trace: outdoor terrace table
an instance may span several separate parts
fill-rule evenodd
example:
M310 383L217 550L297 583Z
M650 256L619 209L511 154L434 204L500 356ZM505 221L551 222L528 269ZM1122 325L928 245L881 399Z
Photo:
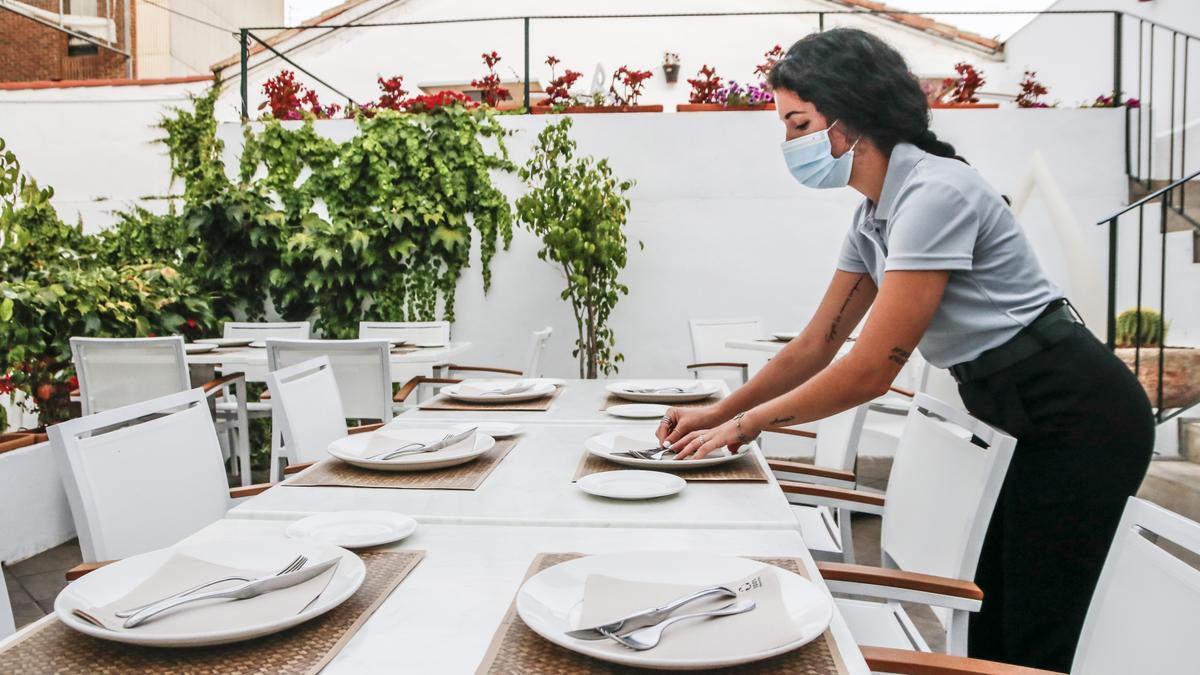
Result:
M220 349L210 352L187 355L186 360L193 370L197 367L220 370L224 372L244 372L248 382L265 382L267 371L267 349L246 347L234 349ZM403 383L418 375L430 376L437 367L446 365L459 358L471 348L471 342L451 342L446 347L432 348L417 348L413 351L390 354L392 382Z
M824 585L797 531L677 529L565 528L422 524L412 536L387 550L424 550L426 555L323 670L325 674L392 672L464 675L475 671L537 554L567 552L595 554L637 551L685 550L760 557L794 557L802 560L814 582ZM211 525L180 543L191 544L217 540L248 539L259 541L282 536L288 522L270 521L222 520ZM851 674L868 673L868 669L835 605L832 629L842 658ZM52 614L19 632L9 640L19 640L26 631L55 619Z

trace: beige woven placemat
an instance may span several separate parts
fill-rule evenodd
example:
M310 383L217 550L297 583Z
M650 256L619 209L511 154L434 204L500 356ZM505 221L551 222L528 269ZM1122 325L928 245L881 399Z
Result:
M41 673L85 673L99 675L124 675L131 673L158 675L203 673L207 675L244 675L255 673L316 674L327 665L393 590L423 558L424 551L366 551L359 554L366 566L365 580L357 592L338 607L319 617L283 632L233 644L191 648L159 648L143 647L102 640L78 633L55 619L30 632L0 652L0 673L12 674Z
M747 458L716 465L710 468L686 469L671 472L689 482L767 482L767 477L759 462L752 458ZM603 459L585 450L582 457L573 480L576 481L585 476L606 471L641 468L623 465Z
M284 482L286 486L311 487L335 487L470 490L476 490L516 444L517 440L497 440L493 448L475 460L455 466L427 471L403 472L376 471L359 468L334 458L323 460Z
M712 404L724 398L724 393L718 393L714 395L699 401L676 403L665 403L661 404L671 407L689 408L692 407L701 407ZM619 397L614 394L609 393L606 397L600 409L601 411L605 411L609 408L615 405L626 405L636 403Z
M561 393L565 387L560 386L555 388L554 392L542 398L528 401L483 404L458 401L444 395L440 395L424 403L418 405L419 410L456 411L521 411L538 412L548 410Z
M618 673L657 672L609 663L576 653L549 642L529 629L516 614L515 597L475 675L513 675L589 673L613 674ZM846 675L848 671L836 644L832 631L828 630L815 640L795 650L770 659L729 669L694 671L764 675L786 674L791 675ZM526 579L545 569L582 556L575 553L540 554L532 563ZM762 562L808 577L802 561L794 558L758 558Z

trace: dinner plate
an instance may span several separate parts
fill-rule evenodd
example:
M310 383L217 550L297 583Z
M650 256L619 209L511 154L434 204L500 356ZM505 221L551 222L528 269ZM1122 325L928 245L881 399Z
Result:
M593 436L585 441L585 447L592 455L623 465L644 469L651 468L661 470L685 470L712 466L738 460L751 454L750 446L743 446L738 454L715 456L711 454L701 459L667 460L652 460L613 455L616 436L625 436L645 441L645 448L655 447L658 443L652 430L643 428L607 432Z
M546 568L526 581L519 590L516 600L517 613L527 626L547 640L570 650L599 659L629 666L679 670L725 667L757 661L796 649L819 637L828 627L833 615L833 604L829 595L807 579L783 569L772 567L778 581L784 611L792 623L782 631L782 642L768 649L750 650L737 639L715 642L713 653L706 657L667 658L654 650L635 651L619 647L606 640L581 640L565 636L566 631L578 628L586 579L592 575L603 575L630 581L706 586L743 579L761 569L765 563L731 556L696 552L673 551L669 552L634 552L581 557ZM675 629L674 638L678 639L688 632L681 626ZM668 629L663 640L673 639Z
M364 459L359 453L367 455L373 454L370 448L377 447L376 452L383 452L390 445L397 448L402 442L412 441L421 442L436 442L452 432L445 428L385 428L374 432L351 435L334 441L327 450L333 456L352 465L367 469L396 472L433 470L462 464L473 460L490 450L496 444L493 437L480 433L476 434L474 447L465 444L428 453L415 453L401 456L390 460Z
M605 412L612 416L631 419L657 419L663 417L668 409L668 406L660 404L620 404L608 407Z
M772 333L772 337L776 340L785 342L790 341L798 337L799 333L797 332L778 332L776 333Z
M631 470L613 470L588 475L576 481L576 485L586 493L606 498L628 500L640 500L657 498L675 494L686 488L686 481L676 475L659 471Z
M451 431L461 432L473 428L477 429L479 433L487 435L497 439L503 439L512 437L522 432L522 427L518 424L499 422L480 422L478 423L470 423L456 424L449 427Z
M658 403L689 402L704 400L718 393L720 388L713 382L690 380L677 380L673 381L638 381L613 383L606 386L607 391L623 399L636 402ZM695 387L694 391L682 392L674 392L640 393L629 390L631 389L666 387L690 387Z
M266 348L266 340L257 340L249 343L248 346L252 348Z
M429 342L415 342L411 345L418 348L443 348L447 346L447 343L438 341L431 341Z
M475 395L460 393L461 383L443 387L440 391L451 398L460 401L474 403L504 403L528 401L542 398L553 393L556 388L552 383L536 383L528 389L510 394ZM478 380L471 383L476 386L486 386L493 383L507 385L511 385L513 380Z
M417 528L417 522L411 517L387 511L343 511L322 513L296 520L286 530L287 536L300 539L307 538L346 548L361 548L380 545L399 541L411 535Z
M217 346L212 344L188 343L184 345L185 349L185 354L200 354L210 352L218 348Z
M365 579L365 566L356 555L342 548L313 540L263 539L217 541L162 549L122 559L95 570L68 585L56 598L54 608L58 619L70 628L97 638L133 644L160 647L192 647L237 642L275 633L310 620L336 607L355 593ZM298 614L289 614L241 627L215 626L204 632L158 633L141 633L135 630L115 631L99 627L76 616L72 611L106 605L124 596L157 570L175 553L226 566L245 569L277 570L283 562L304 554L310 561L321 562L338 557L342 558L327 586L315 600Z
M196 344L208 344L213 345L218 348L231 348L249 346L253 340L246 338L204 338L192 341Z

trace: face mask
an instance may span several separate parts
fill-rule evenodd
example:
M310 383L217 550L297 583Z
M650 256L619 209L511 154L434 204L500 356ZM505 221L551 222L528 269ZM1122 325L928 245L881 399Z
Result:
M783 142L781 147L787 167L796 180L809 188L827 188L846 187L850 178L855 146L861 138L856 140L849 150L836 159L832 154L829 132L839 121L835 121L830 127L801 137Z

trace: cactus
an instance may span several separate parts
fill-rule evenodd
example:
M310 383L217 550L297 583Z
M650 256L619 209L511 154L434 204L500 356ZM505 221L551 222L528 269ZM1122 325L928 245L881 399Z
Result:
M1164 344L1165 339L1169 326L1164 320L1160 312L1149 309L1136 308L1127 310L1119 314L1116 320L1116 332L1115 341L1117 347L1156 347Z

